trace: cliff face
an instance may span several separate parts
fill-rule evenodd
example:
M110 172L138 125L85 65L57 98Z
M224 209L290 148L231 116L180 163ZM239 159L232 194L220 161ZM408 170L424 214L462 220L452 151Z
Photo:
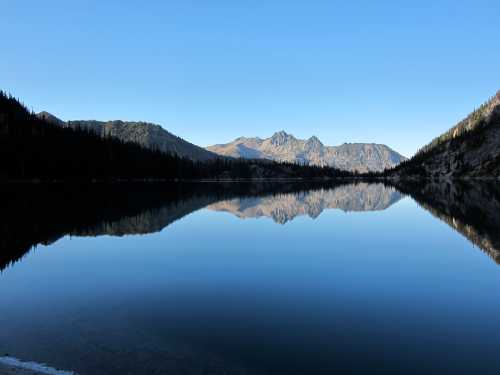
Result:
M266 159L293 162L310 165L329 166L344 170L364 172L373 171L379 171L396 166L406 158L384 145L363 143L345 144L338 146L325 146L318 138L314 136L306 140L297 139L292 135L280 130L271 137L266 139L241 137L232 142L207 147L208 150L224 156L238 157L250 159Z
M206 160L217 159L217 155L172 134L158 125L150 123L142 122L108 121L106 122L90 120L82 120L65 122L47 112L41 112L37 115L43 119L54 124L71 127L87 129L103 137L113 137L125 142L133 142L147 148L173 154L193 160L205 161Z
M264 197L255 197L237 198L215 203L207 207L212 210L228 212L240 218L249 218L268 217L283 225L298 216L306 215L312 218L316 218L326 209L339 209L346 212L353 211L371 211L384 210L401 199L402 195L393 188L387 187L382 184L359 183L339 186L333 189L325 189L296 193L282 194Z
M401 178L413 177L457 178L478 177L485 178L500 177L500 91L489 100L451 129L434 140L428 145L422 148L414 157L398 166L393 170L388 172L389 175Z

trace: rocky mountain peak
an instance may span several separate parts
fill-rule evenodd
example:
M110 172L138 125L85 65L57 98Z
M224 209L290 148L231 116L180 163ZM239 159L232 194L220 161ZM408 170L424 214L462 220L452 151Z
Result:
M308 139L307 138L306 144L313 146L323 146L323 143L315 136L313 136Z
M369 171L381 171L395 166L406 158L385 145L373 144L346 144L339 146L326 146L315 136L305 139L298 139L282 130L275 133L269 138L257 141L253 138L246 138L241 137L231 143L209 146L207 149L220 155L242 158L258 158L303 164L323 166L329 166L344 170L364 172Z
M280 131L275 133L274 133L270 139L272 144L276 146L284 145L285 144L291 140L294 139L293 135L287 133L283 130Z

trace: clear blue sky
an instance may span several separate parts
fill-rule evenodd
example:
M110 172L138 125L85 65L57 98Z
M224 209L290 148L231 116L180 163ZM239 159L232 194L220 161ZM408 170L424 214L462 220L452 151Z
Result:
M301 138L317 135L324 143L332 145L348 142L371 142L384 143L409 156L419 147L452 125L500 88L500 1L435 0L431 1L306 1L282 0L76 1L0 0L3 32L0 63L0 88L11 92L35 111L47 110L64 119L141 120L158 123L172 132L200 145L227 142L241 135L266 137L281 128Z

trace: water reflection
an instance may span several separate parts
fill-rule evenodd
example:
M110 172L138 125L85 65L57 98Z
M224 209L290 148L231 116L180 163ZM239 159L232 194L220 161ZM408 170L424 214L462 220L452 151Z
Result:
M228 212L240 218L267 217L280 224L284 224L301 215L317 218L325 209L339 209L346 212L375 211L384 210L400 200L407 193L425 209L454 228L500 264L500 189L496 183L448 182L417 184L400 183L395 187L379 183L358 182L354 183L266 183L186 184L170 185L138 184L91 186L44 185L35 187L3 186L1 193L4 198L2 215L0 249L0 269L19 259L33 246L52 243L67 234L74 236L125 235L155 233L186 215L205 207L211 210Z
M402 184L397 188L408 194L424 208L461 234L491 257L496 263L500 264L500 188L497 182L489 181L478 182L470 181L442 181L438 182L430 182L423 184Z
M499 373L500 363L494 350L500 346L500 333L491 317L500 309L500 301L490 291L500 288L499 268L426 211L434 214L498 260L500 195L495 184L409 184L397 186L348 182L342 183L193 184L172 186L151 184L90 186L6 186L2 187L1 253L2 268L22 257L36 244L57 242L0 273L0 352L86 375L143 374L215 374L406 373ZM242 221L239 217L265 217L270 219ZM305 214L316 220L296 218ZM405 195L412 196L424 211Z
M280 224L284 224L301 215L317 218L325 209L338 209L348 212L384 210L399 201L407 193L425 209L452 227L500 263L500 190L496 183L450 183L400 184L390 186L380 183L354 182L320 183L277 183L209 183L168 185L146 184L97 185L53 185L21 186L5 185L0 188L2 199L2 218L0 230L0 270L20 259L34 246L41 244L47 245L66 235L79 236L94 236L105 235L120 236L158 232L184 216L205 207L211 210L228 212L240 218L267 217Z
M239 197L209 205L207 208L216 211L222 211L231 213L240 218L249 218L268 217L277 223L284 224L292 220L297 216L306 215L313 219L318 217L325 209L339 209L346 212L355 211L373 211L384 210L401 199L403 195L394 188L380 183L372 184L363 182L355 184L347 184L328 189L321 189L296 193L283 194L261 197Z
M159 231L186 215L212 204L236 197L247 197L252 198L264 196L272 197L287 194L295 194L302 195L322 189L334 189L343 183L304 183L263 182L259 183L203 183L181 184L150 184L142 183L132 184L66 185L62 184L48 185L0 185L2 216L0 231L0 270L23 257L32 247L41 244L48 245L66 235L79 236L89 236L110 235L117 236L154 233Z

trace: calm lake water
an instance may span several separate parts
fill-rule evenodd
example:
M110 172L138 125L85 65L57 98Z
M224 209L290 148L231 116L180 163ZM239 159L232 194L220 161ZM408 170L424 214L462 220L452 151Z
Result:
M241 184L163 187L43 188L32 192L12 187L10 199L4 198L0 284L0 353L85 375L144 374L252 374L412 373L495 374L500 373L500 329L497 321L500 311L500 268L496 261L500 250L500 195L495 185L462 185L443 184L400 188L404 192L379 184L360 183L328 186L271 184L260 186Z

